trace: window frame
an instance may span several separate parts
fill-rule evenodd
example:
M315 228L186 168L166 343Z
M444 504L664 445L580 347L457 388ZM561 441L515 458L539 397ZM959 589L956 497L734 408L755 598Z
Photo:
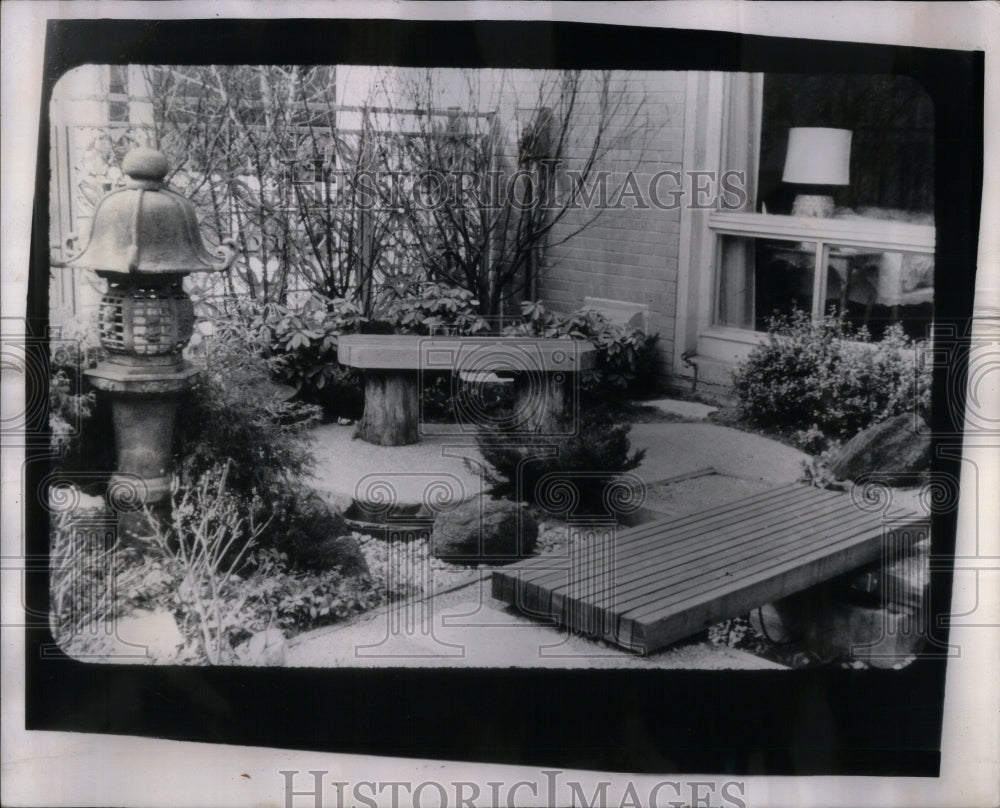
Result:
M714 247L711 262L713 277L711 302L712 312L709 328L701 335L707 338L755 345L761 341L762 332L719 324L717 319L720 287L721 255L721 238L730 236L809 243L815 245L813 272L813 318L818 319L823 313L816 308L824 298L828 272L827 262L823 260L825 249L829 246L869 249L890 253L935 254L936 234L934 226L891 220L868 218L837 219L801 217L747 212L714 211L709 215L707 225L713 236Z

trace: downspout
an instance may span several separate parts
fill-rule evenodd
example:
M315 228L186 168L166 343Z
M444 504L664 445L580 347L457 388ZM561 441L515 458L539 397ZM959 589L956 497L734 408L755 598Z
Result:
M691 391L692 395L696 394L696 390L698 379L698 365L696 361L694 361L696 357L695 351L689 350L682 353L681 358L683 364L692 370L692 378Z

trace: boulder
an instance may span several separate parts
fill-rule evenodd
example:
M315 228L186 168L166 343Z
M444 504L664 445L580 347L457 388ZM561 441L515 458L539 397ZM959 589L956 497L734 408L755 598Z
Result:
M778 642L791 641L822 659L851 659L878 668L891 668L907 664L926 644L927 630L921 617L922 607L858 602L839 588L837 583L827 583L782 599L761 610L769 637Z
M854 480L865 473L876 472L887 476L883 478L887 485L911 483L913 473L928 470L931 459L931 445L929 429L924 421L919 416L909 413L894 417L863 430L839 450L829 464L830 472L837 478Z
M512 561L532 553L537 543L538 524L525 506L506 500L492 500L477 496L451 511L441 513L436 517L431 534L431 553L436 557L453 561L463 561L468 563Z

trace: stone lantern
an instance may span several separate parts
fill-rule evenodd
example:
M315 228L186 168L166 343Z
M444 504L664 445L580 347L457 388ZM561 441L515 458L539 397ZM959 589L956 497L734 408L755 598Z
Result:
M193 203L163 186L169 163L159 151L139 147L126 155L121 166L127 178L126 187L111 191L101 199L94 214L90 240L81 253L66 262L65 266L89 269L108 281L108 289L101 301L98 314L100 341L109 357L85 374L93 386L107 393L111 403L117 457L116 470L109 484L109 499L118 499L133 512L121 526L130 533L143 530L142 505L161 511L169 509L171 482L169 469L176 412L180 395L195 383L199 371L183 358L182 351L193 333L194 306L182 287L183 277L193 272L220 271L230 267L236 253L229 245L220 247L215 257L207 251L200 236Z

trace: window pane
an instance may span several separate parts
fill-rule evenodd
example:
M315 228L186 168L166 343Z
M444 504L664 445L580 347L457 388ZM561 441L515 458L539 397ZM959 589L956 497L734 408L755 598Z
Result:
M925 337L933 315L933 279L934 261L932 255L859 249L830 244L825 250L827 270L824 311L838 315L853 328L866 327L874 339L880 339L890 324L899 323L911 338Z
M813 306L814 271L816 251L816 243L723 236L721 240L721 248L718 290L717 325L765 331L771 317L790 314L795 310L811 311Z

